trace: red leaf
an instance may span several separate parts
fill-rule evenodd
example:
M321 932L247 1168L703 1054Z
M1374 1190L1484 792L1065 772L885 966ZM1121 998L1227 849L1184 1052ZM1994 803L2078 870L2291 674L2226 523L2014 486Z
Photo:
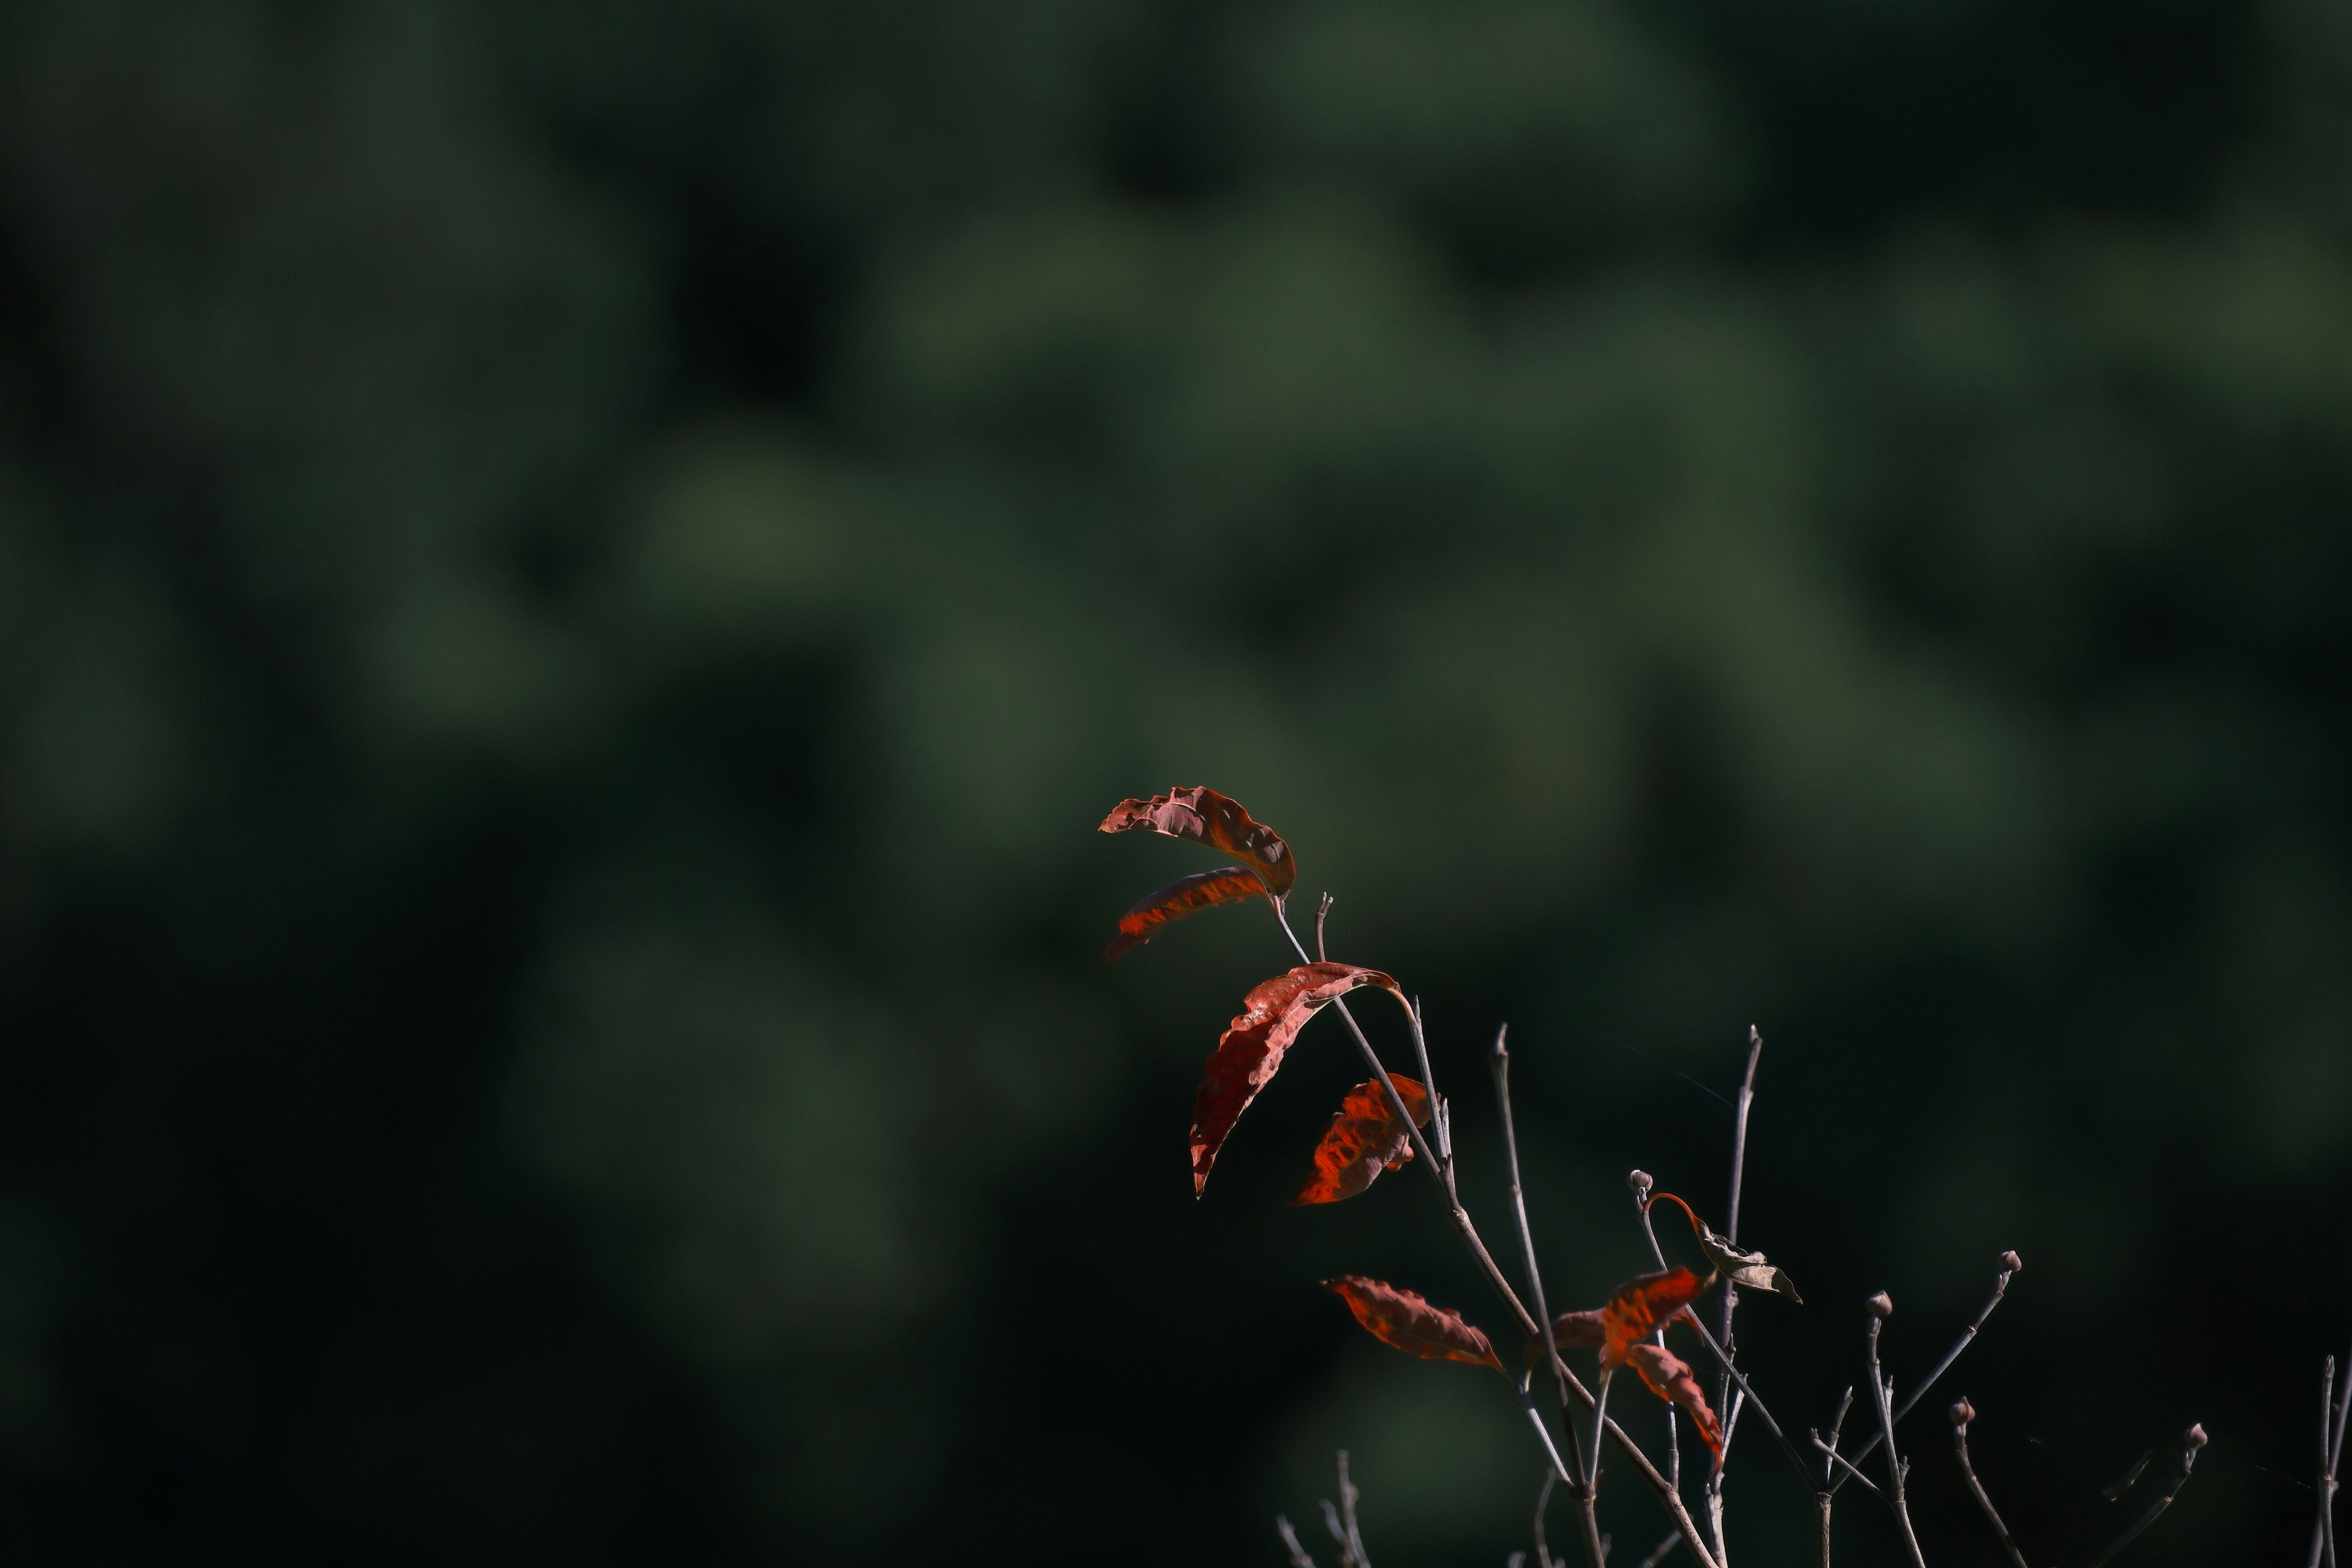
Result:
M1453 1361L1503 1369L1486 1336L1451 1310L1433 1306L1417 1293L1361 1276L1346 1276L1322 1282L1344 1300L1360 1324L1380 1342L1423 1359Z
M1234 1017L1209 1058L1198 1094L1191 1142L1196 1196L1202 1192L1221 1146L1242 1112L1274 1076L1297 1033L1318 1008L1363 985L1379 985L1402 997L1401 987L1386 973L1349 964L1318 963L1298 966L1254 988L1244 1000L1244 1013Z
M1313 1155L1314 1173L1292 1201L1298 1205L1327 1204L1345 1200L1364 1192L1384 1170L1396 1168L1413 1157L1409 1128L1398 1121L1387 1095L1375 1079L1358 1085L1347 1094ZM1389 1078L1412 1117L1412 1126L1426 1125L1431 1114L1428 1093L1419 1081L1392 1073Z
M1297 879L1295 858L1285 841L1269 827L1255 822L1241 804L1204 786L1178 787L1147 801L1132 798L1123 801L1101 821L1099 831L1115 833L1147 827L1167 836L1201 842L1245 861L1263 879L1268 891L1277 900L1286 895Z
M1130 948L1149 941L1160 927L1203 910L1267 895L1258 874L1244 867L1233 866L1192 874L1143 898L1118 919L1117 934L1102 952L1101 962L1108 963Z
M1706 1282L1687 1268L1677 1268L1670 1271L1645 1273L1619 1287L1601 1310L1603 1337L1601 1360L1605 1366L1622 1364L1632 1345L1647 1339L1662 1325L1671 1320L1700 1292Z
M1559 1348L1597 1348L1605 1344L1604 1309L1592 1309L1580 1311L1563 1312L1555 1318L1552 1326L1553 1342Z
M1628 1345L1624 1356L1653 1394L1683 1408L1718 1462L1723 1449L1718 1421L1708 1405L1704 1391L1689 1365L1663 1346L1646 1340Z

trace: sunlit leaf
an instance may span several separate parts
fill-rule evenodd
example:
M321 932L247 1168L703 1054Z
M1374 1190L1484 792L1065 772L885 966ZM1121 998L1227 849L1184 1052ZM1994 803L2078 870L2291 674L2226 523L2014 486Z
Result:
M1332 962L1300 965L1254 988L1245 998L1244 1013L1234 1018L1208 1060L1198 1093L1191 1142L1196 1196L1202 1191L1225 1138L1243 1111L1277 1071L1284 1056L1299 1031L1317 1010L1353 990L1371 984L1402 996L1392 978L1378 971Z
M1335 1203L1365 1192L1384 1170L1396 1168L1413 1157L1409 1128L1397 1118L1389 1098L1375 1079L1355 1086L1347 1095L1313 1154L1314 1173L1293 1200L1298 1205ZM1431 1113L1428 1091L1415 1079L1391 1073L1389 1079L1412 1117L1412 1126L1426 1125Z
M1108 963L1130 948L1149 941L1163 926L1205 909L1269 896L1258 874L1245 867L1233 866L1191 874L1143 898L1118 919L1118 933L1103 950L1100 961Z
M1627 1346L1624 1357L1653 1394L1684 1409L1709 1449L1720 1460L1722 1437L1718 1421L1690 1366L1662 1345L1643 1340Z
M1503 1369L1486 1336L1453 1311L1433 1306L1417 1293L1361 1276L1347 1276L1323 1282L1345 1301L1360 1324L1380 1342L1423 1359L1453 1361Z
M1099 831L1114 834L1145 827L1167 836L1201 842L1244 861L1262 878L1268 891L1277 899L1286 895L1297 880L1296 860L1286 842L1269 827L1254 821L1244 805L1205 786L1187 786L1145 800L1130 798L1121 802L1099 824Z

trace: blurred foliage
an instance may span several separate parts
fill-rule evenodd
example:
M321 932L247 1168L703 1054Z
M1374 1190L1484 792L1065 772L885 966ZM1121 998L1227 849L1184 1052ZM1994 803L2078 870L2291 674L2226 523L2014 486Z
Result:
M1747 1226L1814 1302L1750 1308L1751 1354L1789 1423L1822 1422L1860 1355L1853 1302L1891 1287L1897 1379L1923 1370L2014 1245L2030 1268L1967 1370L1979 1462L2022 1532L2061 1553L2105 1526L2089 1495L2152 1438L2200 1416L2217 1441L2142 1561L2251 1560L2302 1541L2309 1374L2346 1330L2343 1216L2352 1192L2352 24L2315 0L1201 3L84 3L0 15L0 1519L27 1562L1277 1562L1267 1516L1310 1517L1332 1446L1353 1447L1381 1561L1460 1561L1517 1544L1536 1472L1504 1400L1465 1371L1382 1360L1310 1280L1361 1268L1487 1310L1415 1183L1303 1216L1279 1205L1350 1067L1326 1038L1260 1103L1197 1206L1183 1177L1190 1077L1235 1001L1282 956L1255 916L1204 919L1102 973L1091 957L1127 900L1199 859L1088 831L1119 795L1213 782L1290 837L1344 955L1425 990L1478 1201L1497 1192L1477 1047L1512 1017L1554 1300L1590 1301L1641 1259L1616 1181L1636 1161L1711 1208L1745 1024L1768 1036ZM1759 1448L1732 1481L1743 1562L1797 1562L1810 1512ZM1922 1511L1983 1547L1939 1458L1922 1456ZM1852 1561L1892 1546L1853 1500Z

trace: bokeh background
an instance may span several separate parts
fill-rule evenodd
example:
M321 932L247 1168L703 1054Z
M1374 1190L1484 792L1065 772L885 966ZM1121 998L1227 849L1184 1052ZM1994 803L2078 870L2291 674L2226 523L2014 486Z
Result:
M1483 1043L1511 1020L1532 1194L1556 1305L1589 1304L1644 1258L1621 1181L1636 1163L1717 1216L1746 1026L1766 1034L1744 1228L1808 1293L1742 1314L1753 1371L1790 1426L1822 1424L1861 1363L1860 1299L1891 1289L1894 1372L1916 1378L1981 1300L2004 1246L2028 1268L1951 1384L1979 1404L1978 1461L2038 1560L2080 1561L2119 1515L2095 1490L2194 1417L2216 1440L2140 1562L2301 1562L2318 1358L2352 1334L2352 16L2321 0L1028 0L33 3L0 13L0 1541L26 1563L1279 1563L1271 1515L1309 1521L1347 1445L1382 1565L1499 1562L1524 1536L1538 1467L1499 1384L1382 1352L1313 1282L1344 1269L1388 1276L1501 1326L1416 1175L1328 1212L1284 1206L1353 1057L1321 1022L1193 1202L1182 1141L1200 1058L1283 947L1261 912L1218 912L1098 968L1116 911L1205 856L1091 829L1119 796L1210 782L1290 837L1342 957L1390 968L1425 995L1474 1205L1503 1231ZM1807 1562L1811 1507L1750 1422L1729 1487L1741 1564ZM1921 1513L1947 1563L1995 1563L1928 1415L1912 1439ZM1621 1471L1605 1515L1630 1563L1660 1525ZM1892 1562L1885 1521L1849 1489L1841 1561Z

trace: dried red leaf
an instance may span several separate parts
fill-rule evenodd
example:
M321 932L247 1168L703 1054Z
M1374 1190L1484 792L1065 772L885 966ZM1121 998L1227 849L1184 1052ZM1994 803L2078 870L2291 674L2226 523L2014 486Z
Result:
M1378 971L1332 962L1301 965L1255 987L1245 998L1244 1013L1234 1018L1207 1062L1198 1094L1191 1142L1196 1197L1204 1186L1220 1148L1241 1114L1278 1069L1283 1058L1300 1029L1318 1009L1349 992L1368 985L1380 986L1402 997L1402 990L1390 976Z
M1601 1360L1605 1366L1622 1364L1632 1345L1646 1340L1696 1297L1706 1282L1686 1268L1677 1268L1672 1270L1643 1274L1619 1287L1601 1310L1603 1337Z
M1170 793L1148 800L1125 799L1104 818L1098 829L1108 834L1146 827L1167 836L1202 842L1245 862L1263 879L1265 888L1276 900L1286 896L1297 880L1296 859L1286 842L1269 827L1255 822L1239 803L1204 786L1173 787Z
M1384 1344L1423 1359L1452 1361L1504 1370L1486 1336L1451 1310L1433 1306L1417 1293L1361 1276L1346 1276L1322 1282L1344 1300L1362 1326Z
M1720 1460L1723 1441L1719 1425L1691 1367L1662 1345L1643 1340L1627 1347L1624 1357L1654 1394L1684 1409L1709 1449Z
M1387 1094L1375 1079L1358 1085L1347 1094L1313 1155L1314 1173L1292 1202L1298 1206L1339 1202L1366 1191L1383 1171L1395 1168L1413 1158L1409 1127L1397 1118ZM1392 1073L1389 1079L1412 1118L1411 1126L1425 1126L1431 1115L1428 1093L1421 1082Z
M1554 1343L1561 1349L1579 1348L1597 1348L1606 1344L1605 1309L1592 1309L1579 1311L1564 1312L1553 1319L1552 1332Z
M1245 867L1231 866L1192 874L1145 897L1118 918L1118 933L1102 952L1101 962L1108 963L1130 948L1149 941L1160 927L1203 910L1266 896L1266 889L1257 874Z

